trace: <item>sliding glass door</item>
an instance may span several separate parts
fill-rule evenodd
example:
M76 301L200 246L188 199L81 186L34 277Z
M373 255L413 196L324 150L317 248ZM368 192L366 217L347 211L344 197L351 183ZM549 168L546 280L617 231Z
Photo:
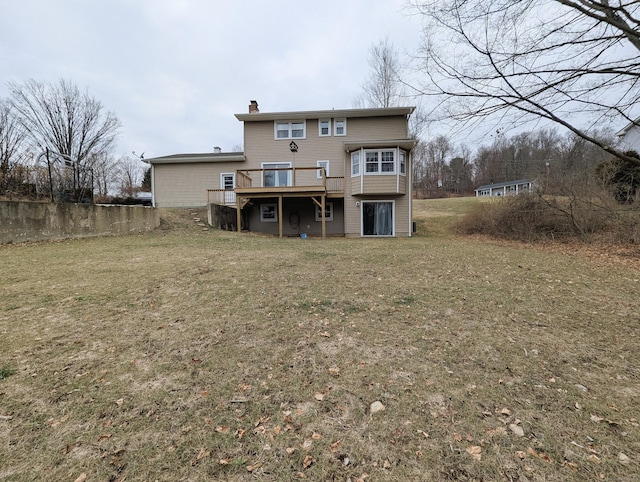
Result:
M291 186L292 173L291 172L291 163L287 162L277 163L262 163L263 175L263 187L278 187Z
M394 236L394 203L391 201L362 201L362 236Z

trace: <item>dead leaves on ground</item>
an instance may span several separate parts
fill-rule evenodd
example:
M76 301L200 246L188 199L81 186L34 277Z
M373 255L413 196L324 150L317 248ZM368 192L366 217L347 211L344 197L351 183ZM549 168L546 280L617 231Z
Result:
M191 464L193 466L197 465L201 460L210 456L211 455L211 451L204 448L202 448L199 453L198 453L194 459Z

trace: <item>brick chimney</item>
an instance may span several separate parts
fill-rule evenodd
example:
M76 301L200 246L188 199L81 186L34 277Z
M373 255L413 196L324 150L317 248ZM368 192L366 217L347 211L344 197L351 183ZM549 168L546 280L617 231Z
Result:
M256 100L251 100L249 106L249 113L259 113L259 111L258 104Z

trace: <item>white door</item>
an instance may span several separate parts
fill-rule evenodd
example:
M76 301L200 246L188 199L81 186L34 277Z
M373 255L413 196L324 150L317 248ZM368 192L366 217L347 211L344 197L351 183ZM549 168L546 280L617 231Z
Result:
M220 183L222 189L224 190L224 204L235 204L235 200L236 202L234 187L235 189L235 173L222 173Z

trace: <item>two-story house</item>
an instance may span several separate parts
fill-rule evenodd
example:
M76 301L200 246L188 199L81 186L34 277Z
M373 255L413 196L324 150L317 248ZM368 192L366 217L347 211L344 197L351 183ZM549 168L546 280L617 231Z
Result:
M175 155L150 159L154 205L160 207L193 206L208 206L210 224L284 236L310 235L373 236L410 236L412 232L412 205L411 152L416 142L408 134L408 119L415 108L404 107L264 113L259 111L257 102L251 101L248 113L235 115L244 125L244 152Z

